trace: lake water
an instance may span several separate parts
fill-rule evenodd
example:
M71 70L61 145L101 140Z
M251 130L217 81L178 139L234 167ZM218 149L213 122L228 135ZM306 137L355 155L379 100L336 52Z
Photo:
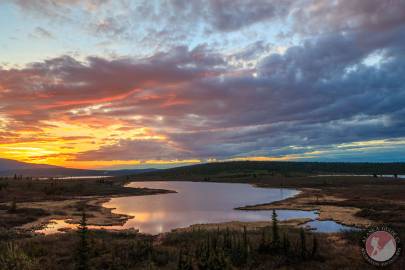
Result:
M206 223L215 223L231 221L265 221L271 219L271 211L249 211L233 210L238 207L282 200L296 195L299 191L291 189L278 189L260 188L245 184L214 183L194 182L133 182L128 186L143 188L141 187L172 190L178 193L163 194L146 196L135 196L118 198L114 198L104 205L106 208L115 208L114 213L127 214L135 217L126 222L123 227L139 229L141 232L154 234L169 231L176 228L186 227L193 224ZM309 211L303 211L281 210L277 212L280 220L284 220L294 218L316 218L316 213Z
M327 233L338 232L343 231L354 230L358 230L358 228L343 225L331 220L313 220L302 225L303 227L307 227L311 229L318 231L316 232Z
M155 234L171 231L176 228L186 227L193 224L208 223L216 223L234 221L271 221L271 211L252 211L234 210L234 208L277 201L297 195L299 191L292 189L261 188L246 184L220 183L190 182L164 182L135 182L128 184L131 187L165 189L176 191L175 193L114 198L102 206L109 208L114 208L113 212L135 216L122 226L116 226L92 227L94 228L117 229L128 229L132 228L144 233ZM306 218L315 219L319 216L313 211L277 210L279 220L298 218ZM37 232L48 234L57 232L62 228L73 228L77 225L68 224L62 220L55 220L44 229Z
M41 177L37 179L42 180L47 180L51 179L58 180L66 180L73 179L71 180L78 179L97 179L110 178L114 176L105 176L102 175L98 176L90 175L88 176L72 176L54 177Z

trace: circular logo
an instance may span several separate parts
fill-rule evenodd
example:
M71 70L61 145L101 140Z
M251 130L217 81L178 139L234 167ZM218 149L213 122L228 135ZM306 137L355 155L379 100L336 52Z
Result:
M386 226L378 226L368 229L362 241L363 242L362 253L365 259L370 263L377 266L385 266L392 263L397 259L400 254L401 250L400 244L400 240L396 232L390 228Z

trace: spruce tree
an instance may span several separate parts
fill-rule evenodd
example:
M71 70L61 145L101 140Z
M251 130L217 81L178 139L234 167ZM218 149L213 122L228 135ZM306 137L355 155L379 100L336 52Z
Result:
M9 211L11 213L15 213L17 209L17 207L16 198L14 197L11 203Z
M300 233L301 250L301 255L302 259L305 259L306 257L306 238L304 229L301 226Z
M262 230L261 239L258 250L260 251L258 252L264 253L267 249L267 247L265 227L263 227Z
M179 252L179 255L177 269L180 270L191 270L193 269L192 264L191 256L187 253L184 252L183 248L181 248Z
M87 220L85 212L84 213L83 211L81 220L78 227L78 231L79 237L80 237L77 251L77 255L76 270L86 270L90 269L89 266L89 252L88 237L88 233Z
M316 257L318 250L318 241L316 236L313 237L313 241L311 255L312 258Z
M207 269L209 264L209 258L208 241L200 243L196 250L195 254L197 259L197 263L198 269Z
M147 247L147 255L148 253L147 258L148 256L147 265L147 269L149 270L154 269L153 258L152 260L153 252L153 248L152 241L150 240L148 240Z
M250 250L249 249L249 244L247 235L247 231L246 226L244 226L243 231L243 248L242 252L243 256L243 263L247 263L248 262Z
M179 270L183 268L183 248L181 248L178 255L177 269Z
M272 223L273 241L273 247L274 249L278 249L280 246L280 240L278 224L277 215L276 211L273 208L272 219Z
M285 255L288 255L289 254L290 246L290 242L286 233L284 233L283 236L283 250Z

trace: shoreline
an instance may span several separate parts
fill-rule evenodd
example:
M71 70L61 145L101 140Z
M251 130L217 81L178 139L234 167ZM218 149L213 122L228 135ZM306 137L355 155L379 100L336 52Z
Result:
M271 226L273 221L255 221L251 222L241 221L227 221L229 222L211 223L205 223L193 224L189 226L180 228L173 229L171 232L188 232L196 230L216 230L220 229L241 230L245 227L249 230L256 230L261 228ZM302 225L313 220L309 218L295 218L291 219L278 221L279 226L286 226L291 227L298 228Z
M345 199L340 197L323 194L319 195L320 189L308 188L299 188L300 193L292 197L282 200L263 204L251 205L235 208L237 210L253 211L268 210L291 210L316 211L319 216L314 220L323 221L333 221L342 225L363 228L376 224L375 222L365 218L355 216L362 209L353 207L331 205L335 202L345 201Z
M39 230L45 229L52 220L64 220L66 223L74 225L79 223L81 217L81 213L78 209L79 205L85 206L88 219L88 226L121 226L134 216L113 212L115 208L109 208L102 206L107 202L113 198L132 196L137 196L156 195L177 192L175 191L157 189L135 189L133 193L126 193L107 195L84 196L72 197L60 200L49 200L30 202L22 202L17 205L23 208L39 208L47 211L49 215L41 217L34 221L22 225L15 228L35 233ZM309 221L333 221L339 224L349 226L360 228L364 228L377 223L368 219L356 216L361 209L356 207L334 205L334 203L345 201L346 199L332 194L330 195L322 194L322 189L316 188L281 187L298 190L297 194L291 197L278 201L254 205L248 205L241 207L233 208L236 210L258 211L263 210L290 210L317 211L318 217L314 219L302 219L298 221L293 219L279 222L282 224L297 226L307 223ZM206 224L194 224L189 227L202 227L223 226L224 224L254 227L257 226L266 226L267 221L249 222L230 221L229 222ZM267 188L278 188L274 186L262 185L258 183L246 183L256 187ZM138 182L136 181L123 181L121 184L124 188L128 182ZM138 192L142 190L143 194Z
M112 212L114 208L109 208L103 207L103 204L115 197L119 197L121 196L105 197L100 197L96 196L92 197L72 199L60 201L46 201L20 204L23 208L26 204L33 208L46 209L54 213L37 220L23 225L17 228L35 233L38 230L45 229L52 220L63 220L70 224L79 224L81 216L79 211L75 211L74 207L79 203L84 203L92 210L85 210L88 221L88 225L101 226L111 226L124 224L128 219L132 218L131 216L122 214L116 214ZM59 210L62 214L57 214Z
M78 212L76 208L78 204L86 205L87 223L89 227L103 227L103 229L114 231L118 229L107 227L122 226L130 219L135 218L133 216L121 213L114 213L115 208L109 208L104 206L104 204L114 198L133 196L159 195L169 193L176 193L176 191L160 189L144 189L152 193L134 195L124 194L116 194L108 196L86 196L56 201L52 200L35 202L24 202L19 204L20 207L40 208L48 210L51 214L45 217L41 217L34 221L18 227L16 229L27 231L36 234L43 234L39 231L46 229L48 225L52 224L52 221L58 221L60 220L69 225L64 228L60 228L56 231L62 232L71 229L80 222L82 212ZM246 226L250 228L256 228L268 226L272 223L268 221L245 222L236 220L218 223L196 224L192 224L188 227L193 227L197 226L210 228L211 227L223 226L240 227ZM280 225L287 225L297 227L305 223L314 220L309 218L297 218L280 221ZM300 189L296 189L298 193L286 199L287 200L295 197L301 193ZM128 181L121 183L125 187L129 183L134 181ZM244 183L252 186L259 187L254 183ZM175 228L173 231L185 229L187 228ZM275 188L273 187L264 187L267 188Z
M107 227L122 226L130 219L134 218L134 216L113 212L115 208L108 208L102 205L114 198L125 197L129 194L117 194L108 197L102 196L93 196L63 201L62 205L53 201L48 201L33 203L27 202L27 204L35 207L44 209L57 208L56 211L64 211L76 203L85 201L88 209L92 209L86 211L87 217L87 223L89 227L102 227L106 230L111 231L122 230L115 228L109 228ZM80 222L81 216L76 213L70 211L62 215L50 215L19 227L21 229L27 230L36 234L42 234L38 231L45 229L54 220L62 220L67 224L72 225L76 225ZM171 231L186 230L188 227L192 228L197 227L210 229L213 227L242 227L246 226L250 229L259 228L271 225L271 221L239 221L235 220L226 222L199 224L192 224L184 228L176 228ZM297 227L314 219L309 218L294 218L286 220L280 221L279 225ZM150 189L161 191L156 193L139 195L140 196L159 195L167 193L176 193L176 191L160 189ZM72 229L69 225L58 229L59 233ZM293 188L298 193L286 199L294 198L302 192L298 189ZM122 185L126 188L128 183L140 181L127 181ZM253 183L243 183L256 187L260 187ZM275 187L263 187L273 189ZM202 182L200 181L190 181L193 182Z
M150 196L171 193L175 193L175 191L158 189L147 189L151 193L141 194L116 194L108 196L88 196L56 201L54 200L34 202L27 202L19 203L19 207L26 208L24 207L43 209L48 211L51 214L37 219L37 220L16 227L16 229L36 234L38 234L37 231L45 229L50 224L52 220L62 220L69 224L76 225L80 222L82 211L78 210L77 207L84 207L87 218L87 225L97 227L122 226L130 219L134 218L134 216L123 214L114 213L115 208L110 208L102 206L114 198L118 198L132 196Z

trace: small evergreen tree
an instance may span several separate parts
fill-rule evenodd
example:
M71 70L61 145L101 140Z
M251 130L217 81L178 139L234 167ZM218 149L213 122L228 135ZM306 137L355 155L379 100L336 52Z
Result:
M223 270L230 269L230 265L224 254L223 250L219 249L217 249L214 254L210 257L209 264L207 269L212 270Z
M208 266L208 262L209 258L208 249L205 243L200 243L196 250L195 255L196 256L198 269L206 269Z
M300 231L300 235L301 251L301 255L302 259L305 259L306 257L306 252L307 254L306 247L306 238L304 229L301 227Z
M182 247L179 251L178 257L177 268L179 270L183 269L183 249Z
M267 249L266 232L265 227L262 228L261 240L259 245L258 250L260 253L264 253Z
M224 248L228 253L232 248L232 240L230 236L230 232L228 227L227 226L224 236Z
M272 244L274 249L278 249L280 246L280 240L278 224L277 215L276 211L273 208L272 219L272 224L273 240Z
M313 237L313 241L311 255L312 258L316 257L318 250L318 241L316 236Z
M250 251L249 243L248 239L246 226L244 226L243 231L243 244L242 248L243 262L246 263L247 263L249 259Z
M76 270L86 270L90 269L89 266L89 252L88 235L87 218L85 212L83 211L81 220L78 227L78 233L80 238L77 251L77 255Z
M17 210L17 206L16 199L14 196L10 206L9 211L11 213L15 213Z
M283 236L283 251L285 255L288 255L290 250L290 242L286 233L284 233Z
M148 256L147 265L147 269L150 270L154 269L154 265L152 257L153 257L153 248L152 241L148 241L147 246L148 246L147 249L147 255L148 253L147 258Z

